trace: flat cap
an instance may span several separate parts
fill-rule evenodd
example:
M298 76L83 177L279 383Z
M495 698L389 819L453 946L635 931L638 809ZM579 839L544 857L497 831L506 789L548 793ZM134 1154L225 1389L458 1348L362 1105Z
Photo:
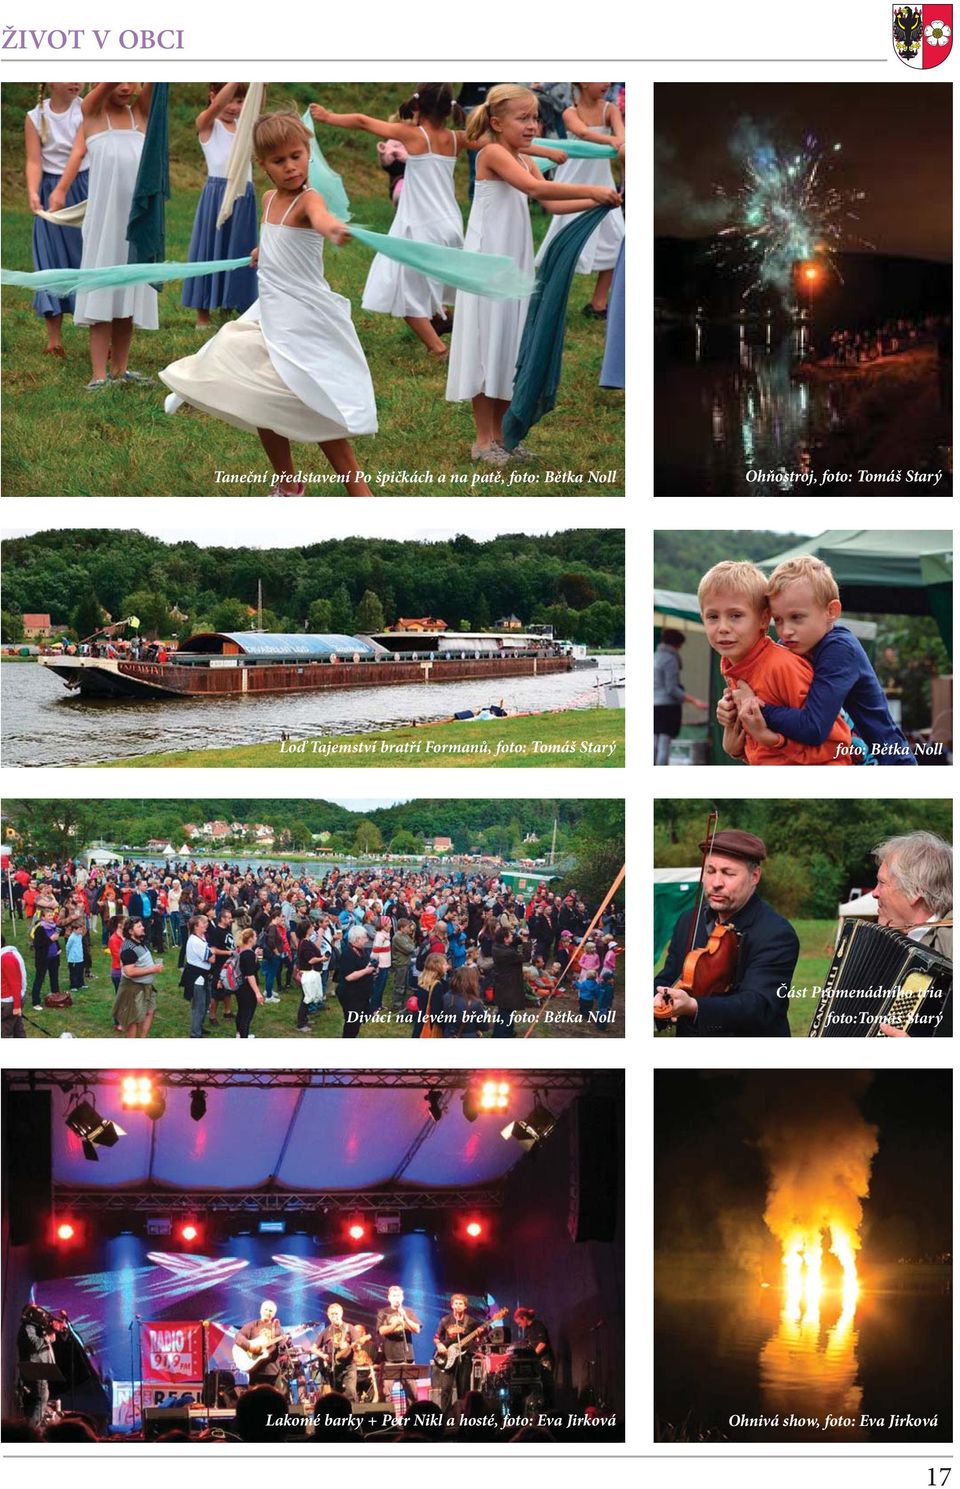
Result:
M763 861L767 856L765 845L762 839L756 835L735 829L726 829L716 833L712 843L705 841L698 844L701 852L710 851L737 859Z

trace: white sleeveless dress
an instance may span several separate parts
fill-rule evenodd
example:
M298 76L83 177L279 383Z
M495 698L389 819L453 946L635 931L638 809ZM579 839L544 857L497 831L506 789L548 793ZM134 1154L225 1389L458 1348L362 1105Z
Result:
M457 158L454 132L454 154L447 156L430 151L427 132L419 126L429 147L423 155L408 155L398 207L389 236L423 241L461 249L464 239L462 218L453 183ZM432 317L441 313L443 306L453 304L456 293L453 288L378 254L371 264L362 299L363 310L401 317Z
M447 401L464 401L482 393L491 398L509 400L512 396L516 362L530 297L516 300L494 300L457 290L453 330L450 347L446 396ZM533 274L533 241L527 197L504 180L477 180L464 245L466 250L511 256L522 270ZM524 156L520 161L529 172L530 168Z
M589 274L615 268L625 233L624 213L620 207L609 212L584 246L574 271L579 274ZM610 160L599 158L570 158L557 168L553 177L555 183L615 186ZM567 214L553 218L536 256L536 264L539 265L546 250L559 231L579 214ZM613 134L610 128L605 122L597 132ZM561 139L556 145L562 150L564 143Z
M166 411L173 413L183 401L234 426L254 433L261 427L295 441L320 442L377 432L375 393L366 360L351 319L349 301L331 290L323 274L324 236L312 229L286 226L286 219L297 198L289 204L278 224L268 222L274 193L270 194L262 223L258 268L259 298L239 320L226 323L197 353L172 363L158 374L176 396L165 401Z
M81 263L83 269L126 264L130 255L126 233L145 135L137 126L132 109L128 108L131 128L113 130L107 114L107 128L88 139L89 192L82 230L83 245ZM159 324L157 292L148 284L77 292L73 323L85 326L131 316L139 329L156 330Z

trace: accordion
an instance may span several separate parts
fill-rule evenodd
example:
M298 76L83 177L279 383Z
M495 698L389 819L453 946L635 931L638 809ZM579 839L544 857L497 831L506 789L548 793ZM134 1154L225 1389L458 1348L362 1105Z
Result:
M898 930L850 917L843 922L838 944L815 1011L808 1037L878 1037L881 1022L907 1031L911 1037L944 1035L951 1032L952 962L941 954L910 939Z

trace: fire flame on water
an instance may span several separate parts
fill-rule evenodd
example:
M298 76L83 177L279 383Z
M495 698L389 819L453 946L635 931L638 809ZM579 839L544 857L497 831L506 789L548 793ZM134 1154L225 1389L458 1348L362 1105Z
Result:
M841 1268L841 1317L852 1316L855 1310L860 1288L856 1262L856 1243L854 1235L841 1224L833 1221L824 1231L794 1232L783 1246L784 1289L783 1309L785 1318L798 1321L804 1317L811 1321L819 1317L820 1302L824 1287L823 1271L824 1241L828 1237L828 1251L836 1258Z

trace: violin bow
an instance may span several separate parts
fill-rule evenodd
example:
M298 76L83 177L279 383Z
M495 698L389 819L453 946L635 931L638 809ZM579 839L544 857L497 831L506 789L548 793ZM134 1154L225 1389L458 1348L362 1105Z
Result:
M713 807L708 816L706 835L706 846L702 853L700 877L696 902L688 931L687 942L684 954L684 960L693 948L695 938L702 910L704 898L704 883L706 862L712 851L718 827L719 815L717 808Z

